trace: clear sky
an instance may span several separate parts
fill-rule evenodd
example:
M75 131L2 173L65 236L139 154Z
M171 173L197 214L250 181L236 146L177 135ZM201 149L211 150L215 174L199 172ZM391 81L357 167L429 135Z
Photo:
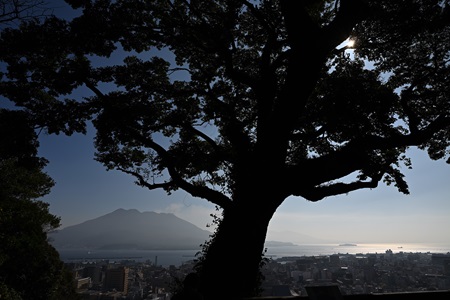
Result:
M410 195L400 194L394 186L386 187L382 182L378 189L357 191L343 196L330 197L316 203L309 202L301 198L290 197L279 207L269 227L268 239L301 243L305 240L301 234L332 241L362 243L382 243L433 242L450 243L450 166L443 161L431 161L425 153L412 149L411 154L414 169L405 171L406 179L410 187ZM73 225L111 212L119 208L134 209L141 211L170 212L202 228L212 220L209 215L215 212L214 206L202 199L196 199L181 190L168 197L163 191L150 191L135 185L132 177L117 171L108 171L99 163L94 160L93 129L86 136L78 134L71 137L40 135L41 146L39 154L51 161L45 171L56 181L56 185L44 200L50 203L50 212L62 218L62 227ZM58 8L55 12L61 11L68 15L67 10ZM52 1L59 4L63 1Z

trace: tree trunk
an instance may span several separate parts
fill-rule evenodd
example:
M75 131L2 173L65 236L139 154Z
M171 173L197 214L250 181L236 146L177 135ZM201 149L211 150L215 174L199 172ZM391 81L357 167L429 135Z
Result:
M261 279L259 273L267 230L271 218L276 209L270 208L266 205L256 204L258 201L245 201L246 205L238 204L234 205L224 213L223 218L209 247L205 255L205 259L201 270L202 288L204 294L205 300L238 299L245 297L255 296ZM253 199L258 199L263 203L267 198L267 194L264 198L262 190L253 194Z

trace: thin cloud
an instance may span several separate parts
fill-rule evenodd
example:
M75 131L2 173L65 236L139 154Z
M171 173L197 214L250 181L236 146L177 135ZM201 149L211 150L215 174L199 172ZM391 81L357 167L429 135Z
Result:
M213 218L210 216L216 212L214 208L200 205L193 204L187 205L180 203L173 203L166 207L163 212L172 213L178 217L191 223L202 229L210 231L215 230L211 227L207 227L208 224L211 225Z

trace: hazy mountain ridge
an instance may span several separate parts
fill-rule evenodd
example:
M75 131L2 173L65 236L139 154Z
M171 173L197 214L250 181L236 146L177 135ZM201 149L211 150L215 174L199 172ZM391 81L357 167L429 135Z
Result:
M176 250L197 249L208 240L212 232L200 228L170 213L140 212L135 209L118 209L110 213L75 225L66 227L49 234L50 242L56 249L67 248L104 249L115 250L125 249L158 250ZM301 244L324 241L306 235L290 232L277 232L283 241L278 241L271 236L265 243L265 247L282 247L297 246L297 243L288 242L288 240L301 241Z
M193 224L181 219L170 213L140 212L134 209L127 210L123 209L119 209L105 215L76 225L67 227L50 234L51 244L56 248L77 248L100 249L168 249L174 250L179 249L200 249L200 245L206 241L212 233L206 230L201 229Z

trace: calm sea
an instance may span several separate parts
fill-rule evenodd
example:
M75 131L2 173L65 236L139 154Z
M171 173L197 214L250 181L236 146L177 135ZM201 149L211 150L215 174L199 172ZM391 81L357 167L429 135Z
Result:
M434 244L359 244L355 246L340 246L337 244L325 244L305 245L287 246L267 247L266 256L274 259L289 256L310 256L340 254L351 254L384 253L389 249L396 253L402 252L409 253L450 253L450 244L438 243ZM77 249L57 249L62 260L66 262L105 260L116 261L129 259L140 262L149 261L165 267L172 265L179 266L196 258L196 253L200 250L99 250ZM234 252L238 254L239 250Z

